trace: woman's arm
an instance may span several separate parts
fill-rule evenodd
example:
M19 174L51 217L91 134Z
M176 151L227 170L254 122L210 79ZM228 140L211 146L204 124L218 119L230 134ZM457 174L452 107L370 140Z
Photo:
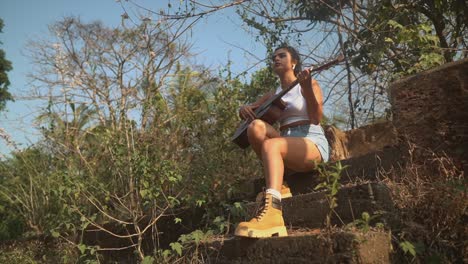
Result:
M308 69L300 73L299 77L304 76L304 80L300 82L302 89L302 94L306 100L309 119L312 121L310 122L317 125L321 122L323 115L323 98L322 91L317 81L311 78Z

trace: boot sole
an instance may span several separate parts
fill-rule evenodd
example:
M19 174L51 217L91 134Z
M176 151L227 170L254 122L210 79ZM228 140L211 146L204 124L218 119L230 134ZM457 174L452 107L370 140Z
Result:
M264 238L276 236L281 237L288 236L287 231L285 226L278 226L280 227L275 227L263 230L251 229L244 230L240 230L236 229L235 232L235 236L245 237L256 238Z

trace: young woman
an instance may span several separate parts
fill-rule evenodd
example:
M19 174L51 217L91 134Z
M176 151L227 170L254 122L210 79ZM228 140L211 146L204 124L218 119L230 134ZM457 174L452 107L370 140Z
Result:
M283 185L283 176L285 168L297 172L314 170L315 162L328 161L329 155L329 146L320 123L323 113L323 98L321 89L316 81L311 78L309 70L301 71L301 62L298 52L290 46L284 45L275 50L272 60L273 71L278 75L281 85L275 92L279 93L282 89L288 88L297 78L301 82L281 98L287 105L280 117L280 128L278 132L271 125L255 117L254 110L274 94L266 94L255 103L241 107L239 113L242 118L254 120L250 123L247 133L249 142L257 155L262 160L266 182L266 190L263 194L261 207L257 215L248 222L240 222L235 231L235 236L254 237L287 236L281 209L281 198L291 197L289 189Z

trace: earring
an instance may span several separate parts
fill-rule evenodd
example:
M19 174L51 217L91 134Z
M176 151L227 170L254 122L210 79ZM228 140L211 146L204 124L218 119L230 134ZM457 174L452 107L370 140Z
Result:
M296 65L293 64L292 67L293 71L294 70Z

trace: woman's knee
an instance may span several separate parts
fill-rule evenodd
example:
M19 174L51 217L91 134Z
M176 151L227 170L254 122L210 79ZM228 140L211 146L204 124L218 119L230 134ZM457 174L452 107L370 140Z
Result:
M262 153L266 153L265 154L269 153L280 152L282 155L282 148L283 140L280 138L272 138L264 141L262 145Z
M259 119L254 119L249 125L247 131L249 139L249 140L254 139L264 138L266 134L266 127L265 122Z

